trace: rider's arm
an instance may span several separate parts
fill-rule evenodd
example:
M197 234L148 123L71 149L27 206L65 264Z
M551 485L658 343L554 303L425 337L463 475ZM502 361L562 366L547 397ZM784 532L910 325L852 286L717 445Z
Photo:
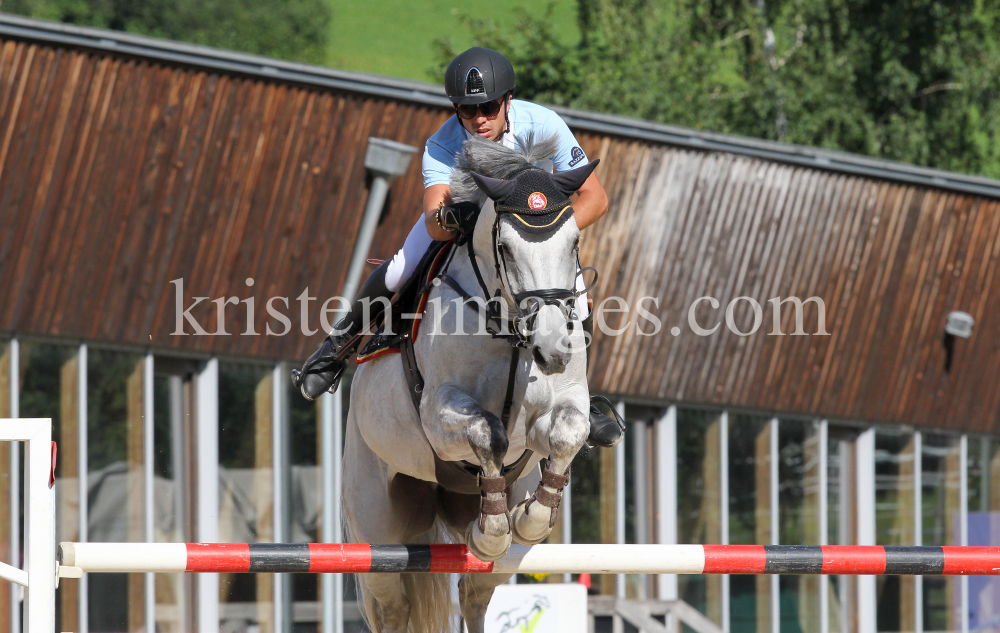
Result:
M425 221L428 233L433 240L440 241L446 241L451 239L455 236L453 232L443 230L439 227L435 217L436 213L441 204L451 204L450 190L450 186L446 184L436 184L428 186L425 190L423 202L423 206Z
M572 203L575 218L579 228L583 229L600 219L608 211L608 197L603 186L598 179L596 173L591 174L577 192L577 197Z

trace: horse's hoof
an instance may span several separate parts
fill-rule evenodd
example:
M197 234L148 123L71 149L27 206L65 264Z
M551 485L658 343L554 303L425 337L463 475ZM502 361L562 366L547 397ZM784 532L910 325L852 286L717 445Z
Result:
M550 517L546 516L543 521L540 517L530 517L528 510L528 505L531 499L519 503L511 512L513 540L517 544L530 546L538 544L547 539L552 530L549 526ZM540 511L544 506L540 504L535 504Z
M506 555L512 543L512 534L508 533L497 536L485 535L479 528L479 523L478 519L471 522L466 531L466 543L471 553L484 562L496 561ZM506 520L501 514L501 519Z

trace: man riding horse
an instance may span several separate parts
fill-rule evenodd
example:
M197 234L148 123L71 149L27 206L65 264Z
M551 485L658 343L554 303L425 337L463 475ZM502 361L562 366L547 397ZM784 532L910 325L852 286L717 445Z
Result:
M432 242L452 240L470 216L460 208L453 207L449 181L465 140L478 136L514 149L518 138L533 133L536 137L555 136L560 144L555 156L540 168L562 172L588 164L588 158L566 124L555 112L533 103L514 99L515 75L512 65L502 54L486 48L474 47L458 55L446 69L445 89L457 112L427 141L422 162L424 185L423 213L409 233L401 250L391 259L380 265L363 284L350 310L299 371L293 373L293 381L306 399L313 400L324 392L337 390L347 362L337 358L353 352L359 341L358 335L367 324L364 315L377 319L380 310L411 276ZM577 225L582 229L596 222L608 210L608 197L596 174L592 173L582 185L573 204ZM589 443L610 448L622 440L623 433L618 423L591 406ZM590 341L593 334L593 319L585 294L577 304L577 312ZM582 275L577 278L577 290L584 290Z

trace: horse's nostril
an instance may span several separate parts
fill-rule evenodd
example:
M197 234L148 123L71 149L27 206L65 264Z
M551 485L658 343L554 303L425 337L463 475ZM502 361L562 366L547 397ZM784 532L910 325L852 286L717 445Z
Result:
M536 363L541 366L545 366L546 362L539 348L537 346L533 348L533 356Z

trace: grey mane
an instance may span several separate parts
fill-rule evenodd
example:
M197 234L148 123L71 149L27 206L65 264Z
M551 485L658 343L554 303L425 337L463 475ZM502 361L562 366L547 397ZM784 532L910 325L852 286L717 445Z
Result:
M554 135L537 138L532 130L524 137L516 137L517 150L513 150L498 143L475 136L465 141L462 152L458 157L450 182L452 200L456 202L467 201L483 202L486 198L479 190L472 178L470 172L494 178L505 179L511 175L526 168L534 168L533 163L552 158L558 149L558 138Z

